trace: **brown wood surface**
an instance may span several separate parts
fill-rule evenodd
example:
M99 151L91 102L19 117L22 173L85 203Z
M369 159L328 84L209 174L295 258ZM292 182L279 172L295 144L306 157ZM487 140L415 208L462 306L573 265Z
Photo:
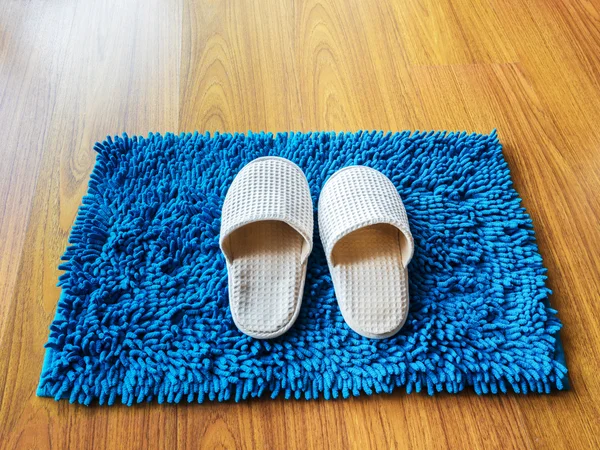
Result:
M84 1L0 0L0 447L5 448L232 448L546 448L600 448L600 2L591 0L403 0L398 2L361 0L284 1L218 0ZM554 294L552 301L565 325L563 333L573 390L548 396L501 396L396 394L339 401L251 401L243 403L85 407L35 396L48 331L59 295L57 267L94 163L93 143L111 133L145 134L149 131L369 130L440 129L488 132L497 127L517 187L532 217Z

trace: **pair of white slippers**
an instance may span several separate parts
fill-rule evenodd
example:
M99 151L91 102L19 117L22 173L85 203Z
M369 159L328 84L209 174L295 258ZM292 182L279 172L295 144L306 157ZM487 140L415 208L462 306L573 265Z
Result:
M240 331L254 338L267 339L283 335L294 323L301 308L308 258L313 246L313 205L307 180L301 169L289 160L278 157L261 157L250 162L238 173L228 191L223 205L220 242L227 263L230 306L234 322ZM397 333L406 321L409 303L407 266L412 257L414 245L404 206L395 187L387 177L374 169L363 166L350 166L340 170L328 179L321 192L318 207L319 230L332 278L336 297L344 319L350 328L362 336L375 339L387 338Z

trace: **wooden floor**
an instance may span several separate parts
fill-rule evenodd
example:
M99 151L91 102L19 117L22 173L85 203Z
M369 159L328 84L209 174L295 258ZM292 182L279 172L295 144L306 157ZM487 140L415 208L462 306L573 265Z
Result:
M0 0L0 437L0 448L15 448L202 447L317 448L600 448L600 0L404 0L396 2L359 0L286 1L218 0L84 1ZM121 407L85 407L36 397L35 392L49 328L59 295L57 267L94 163L93 143L111 133L145 134L149 131L346 130L371 129L440 129L488 132L497 127L517 187L532 217L554 294L552 301L565 325L563 334L573 391L544 396L412 395L373 396L343 401L259 401L219 404Z

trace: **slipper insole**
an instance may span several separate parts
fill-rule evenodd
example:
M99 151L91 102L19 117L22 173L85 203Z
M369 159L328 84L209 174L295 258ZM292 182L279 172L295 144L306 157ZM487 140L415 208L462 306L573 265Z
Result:
M249 224L234 232L230 237L230 246L232 253L229 284L231 309L237 325L243 332L258 333L272 333L285 327L293 318L299 305L301 282L303 278L302 252L303 238L298 232L284 222L276 221L263 221Z
M398 229L388 224L378 224L365 227L351 233L341 239L334 247L332 257L336 294L344 317L349 326L359 333L377 337L386 337L393 334L404 324L408 310L408 287L407 272L402 263L401 243L402 235Z

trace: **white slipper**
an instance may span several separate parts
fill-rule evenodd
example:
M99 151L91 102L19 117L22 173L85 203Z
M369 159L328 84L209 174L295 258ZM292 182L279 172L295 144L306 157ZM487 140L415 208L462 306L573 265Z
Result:
M392 336L400 330L407 318L409 303L407 266L412 257L414 246L404 206L394 185L386 176L374 169L364 166L351 166L336 172L324 185L319 200L319 231L332 277L335 293L343 316L347 324L360 335L371 338L380 339Z
M312 249L313 223L313 205L307 180L301 169L289 160L277 157L262 157L254 160L241 169L231 184L223 204L220 243L227 262L230 306L234 322L240 331L255 338L266 339L277 337L287 331L295 322L301 306L308 257Z

